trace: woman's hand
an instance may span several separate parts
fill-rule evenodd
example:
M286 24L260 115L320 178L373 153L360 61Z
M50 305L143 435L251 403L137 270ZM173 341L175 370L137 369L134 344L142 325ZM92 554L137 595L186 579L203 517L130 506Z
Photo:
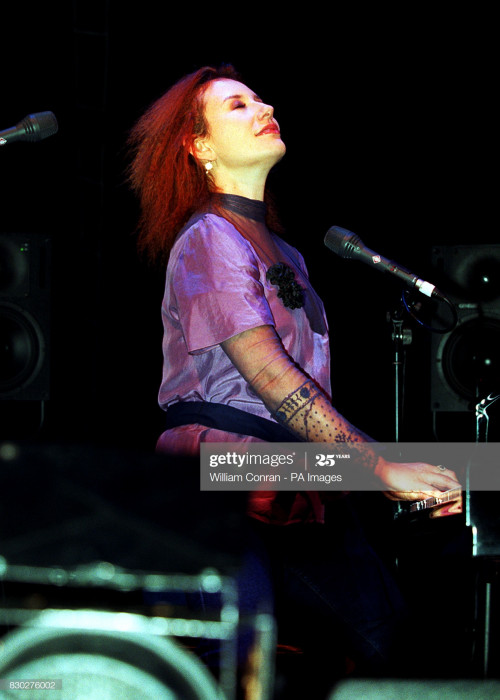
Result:
M384 492L390 500L420 500L432 497L437 497L444 492L453 489L463 489L456 476L455 472L444 467L420 462L412 463L401 463L389 462L380 457L375 468L375 473L389 489Z

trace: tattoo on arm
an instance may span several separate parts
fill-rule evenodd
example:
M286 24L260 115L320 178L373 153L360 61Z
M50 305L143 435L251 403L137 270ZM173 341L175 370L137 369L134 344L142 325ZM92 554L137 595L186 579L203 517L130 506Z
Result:
M366 468L374 469L378 459L376 452L370 444L371 440L338 413L320 389L316 386L312 380L308 379L301 384L296 390L289 394L273 414L274 418L281 424L306 441L315 442L338 443L348 443L350 447L355 449L359 457L361 465Z

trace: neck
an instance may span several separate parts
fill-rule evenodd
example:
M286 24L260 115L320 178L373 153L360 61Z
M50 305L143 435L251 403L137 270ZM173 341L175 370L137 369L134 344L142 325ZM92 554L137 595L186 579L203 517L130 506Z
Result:
M227 172L221 171L214 172L214 180L218 192L237 195L259 201L264 201L264 194L268 171L262 172L259 168L259 171L246 171L242 173Z
M241 196L253 200L260 201L264 201L264 188L252 188L242 187L238 185L233 187L225 187L222 189L217 189L224 194L229 194Z

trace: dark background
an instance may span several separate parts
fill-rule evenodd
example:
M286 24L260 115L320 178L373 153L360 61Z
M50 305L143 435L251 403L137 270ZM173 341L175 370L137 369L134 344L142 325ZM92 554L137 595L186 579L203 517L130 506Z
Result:
M314 284L326 303L332 336L334 404L355 423L380 440L394 439L393 344L387 314L400 307L400 283L355 261L343 260L324 248L323 237L331 225L339 225L358 233L367 246L437 283L432 263L433 245L495 244L497 233L493 226L493 47L488 16L416 10L399 11L304 9L280 11L274 5L174 12L148 0L140 3L94 2L57 2L8 10L3 25L1 129L12 126L29 113L52 110L59 121L59 134L37 144L11 144L0 150L2 193L0 233L26 232L51 239L50 302L47 339L51 369L50 395L40 429L39 402L4 399L1 403L1 438L21 437L153 450L163 419L155 401L161 375L161 301L164 274L149 268L136 254L134 233L138 208L125 182L127 132L148 105L181 76L206 64L232 63L256 92L273 105L289 152L271 176L288 239L303 252ZM474 413L433 413L429 398L432 366L431 334L406 316L405 323L414 333L407 351L403 437L411 440L460 439L474 431Z

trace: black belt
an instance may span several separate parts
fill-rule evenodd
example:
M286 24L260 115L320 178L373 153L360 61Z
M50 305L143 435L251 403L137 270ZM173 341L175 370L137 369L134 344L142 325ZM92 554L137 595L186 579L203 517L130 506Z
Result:
M268 442L297 442L301 440L279 424L269 420L226 405L200 401L187 401L185 402L178 402L168 407L166 414L166 429L169 429L190 424L200 424L209 428L256 437Z

